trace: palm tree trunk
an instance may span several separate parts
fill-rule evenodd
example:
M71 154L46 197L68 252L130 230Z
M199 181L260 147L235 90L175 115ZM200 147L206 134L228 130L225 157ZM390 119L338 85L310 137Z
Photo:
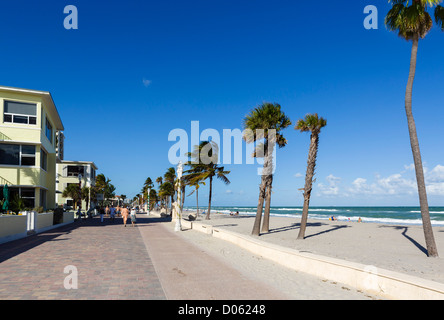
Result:
M438 257L438 253L433 233L430 217L425 182L422 162L415 122L413 117L412 108L412 94L414 78L415 78L417 54L418 49L419 35L414 35L411 54L410 68L408 82L405 97L405 108L407 117L410 140L414 161L416 176L419 197L423 227L428 256L431 257Z
M272 175L268 176L267 175L266 190L265 206L264 215L264 220L263 220L261 232L266 233L270 232L269 231L270 210L271 202L272 184L273 176Z
M260 229L262 216L262 212L264 201L265 196L266 184L265 176L261 176L261 184L259 188L259 198L258 200L257 211L254 224L253 226L252 235L257 236L261 235L260 234Z
M196 208L197 206L196 219L199 215L199 211L198 196L198 188L196 188Z
M273 152L275 145L276 139L275 135L273 136L269 135L265 145L266 145L266 160L264 163L264 168L265 172L264 172L266 179L266 197L265 202L264 218L261 231L265 233L269 232L269 219L270 215L271 197L272 190L273 174Z
M317 154L319 142L319 135L312 133L310 141L311 139L309 150L306 175L305 179L304 196L304 201L302 214L299 232L297 239L305 239L305 234L308 217L309 204L311 195L313 179L316 163Z
M205 218L206 220L210 220L211 201L212 197L212 178L214 177L210 176L209 194L209 201L207 213Z

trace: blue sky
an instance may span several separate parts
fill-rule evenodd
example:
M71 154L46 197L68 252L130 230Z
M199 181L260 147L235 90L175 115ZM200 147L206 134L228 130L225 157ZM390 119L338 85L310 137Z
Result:
M139 192L147 176L154 180L169 168L168 151L175 142L168 141L169 131L179 128L190 132L191 121L199 121L200 130L242 129L242 120L251 109L266 101L279 103L294 124L308 113L317 113L329 122L321 135L312 205L418 205L409 139L404 109L404 97L409 65L411 44L386 30L382 20L389 9L388 1L321 1L313 5L309 2L276 0L208 1L18 1L4 3L0 12L0 36L2 40L0 85L50 91L65 125L65 159L94 161L117 188L117 193L132 196ZM444 112L442 94L444 34L436 28L420 43L413 103L431 205L444 205L444 149L442 144ZM302 206L302 196L299 190L304 184L309 135L296 132L293 125L283 132L289 144L278 152L272 200L274 206ZM214 185L213 205L257 205L259 179L255 165L226 165L231 183L227 186L217 180ZM66 30L63 26L65 5L75 5L78 10L78 30ZM378 7L379 26L378 30L366 30L363 25L367 4ZM200 201L207 204L207 188L203 186ZM189 205L195 204L193 195L186 200Z

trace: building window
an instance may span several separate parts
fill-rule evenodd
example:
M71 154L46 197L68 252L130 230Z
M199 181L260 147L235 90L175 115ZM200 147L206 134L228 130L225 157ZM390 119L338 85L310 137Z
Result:
M33 166L35 166L35 152L36 148L35 145L26 145L4 144L0 143L0 164L5 165Z
M20 165L25 166L35 166L35 159L36 147L33 145L21 145L21 161Z
M51 133L53 133L52 126L48 119L46 119L46 123L45 134L49 141L52 143L52 138L53 134Z
M68 166L67 171L67 176L70 177L78 177L79 173L80 174L84 177L84 166Z
M8 144L0 144L0 164L7 165L19 165L20 163L20 145Z
M46 190L40 189L40 206L44 208L43 209L45 212L47 208L46 200L47 196L46 197L47 193Z
M10 198L11 200L15 198L17 196L23 199L26 208L31 208L32 210L35 206L35 189L33 188L19 188L11 187L9 190L10 194Z
M8 101L4 101L4 122L36 125L37 121L37 113L36 115L37 105L35 104L24 103L18 102Z
M45 170L46 172L47 170L47 154L41 147L40 152L41 168Z

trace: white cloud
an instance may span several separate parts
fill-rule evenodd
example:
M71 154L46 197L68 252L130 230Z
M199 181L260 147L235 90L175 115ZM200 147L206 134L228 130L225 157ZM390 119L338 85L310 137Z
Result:
M297 173L293 176L297 178L304 176L300 173Z
M414 164L403 166L404 170L399 173L395 173L384 176L376 174L373 179L369 179L362 177L355 178L349 185L343 185L342 179L331 174L326 177L324 182L317 184L317 195L329 197L347 197L370 196L384 197L397 196L416 196L418 192ZM427 191L428 195L439 196L444 196L444 166L439 164L431 169L424 167L424 172ZM297 177L297 174L293 176Z
M438 165L434 167L431 171L428 171L425 173L426 187L430 195L443 195L444 197L444 166L438 164Z
M232 194L233 192L233 191L229 189L224 192L227 194Z
M339 195L339 189L338 184L340 183L341 179L342 178L336 177L332 174L330 174L330 175L326 177L328 184L326 185L322 183L318 184L319 193L322 195L332 196L333 195Z
M376 181L377 187L381 188L383 193L391 195L404 194L414 194L417 188L416 180L412 179L408 179L404 178L401 174L393 174L385 178L378 177L377 182Z
M148 80L144 78L143 79L142 81L144 86L147 87L151 85L152 81L150 80Z
M353 181L351 187L347 190L352 194L359 195L412 195L417 194L417 188L416 177L414 171L414 164L404 166L405 171L400 173L392 174L386 177L382 177L376 174L374 183L368 183L367 179L363 178L358 178ZM424 166L425 179L427 191L430 195L444 195L444 166L438 165L431 170Z

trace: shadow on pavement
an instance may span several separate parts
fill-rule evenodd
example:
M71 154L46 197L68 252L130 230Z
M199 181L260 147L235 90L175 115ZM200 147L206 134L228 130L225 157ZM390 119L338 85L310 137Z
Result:
M78 228L91 227L103 227L117 225L123 225L123 219L120 217L115 218L113 223L109 217L105 217L103 222L100 221L100 217L96 216L96 217L77 220L70 224L66 225L41 233L28 236L24 238L0 244L0 263L22 253L32 249L46 242L53 241L70 241L71 239L64 238L62 239L56 239L69 234L74 230ZM138 215L136 225L140 225L142 226L154 223L163 223L171 221L171 217L167 217L163 218L154 216ZM127 225L132 225L129 217L128 219ZM114 232L114 229L110 229L110 232Z

